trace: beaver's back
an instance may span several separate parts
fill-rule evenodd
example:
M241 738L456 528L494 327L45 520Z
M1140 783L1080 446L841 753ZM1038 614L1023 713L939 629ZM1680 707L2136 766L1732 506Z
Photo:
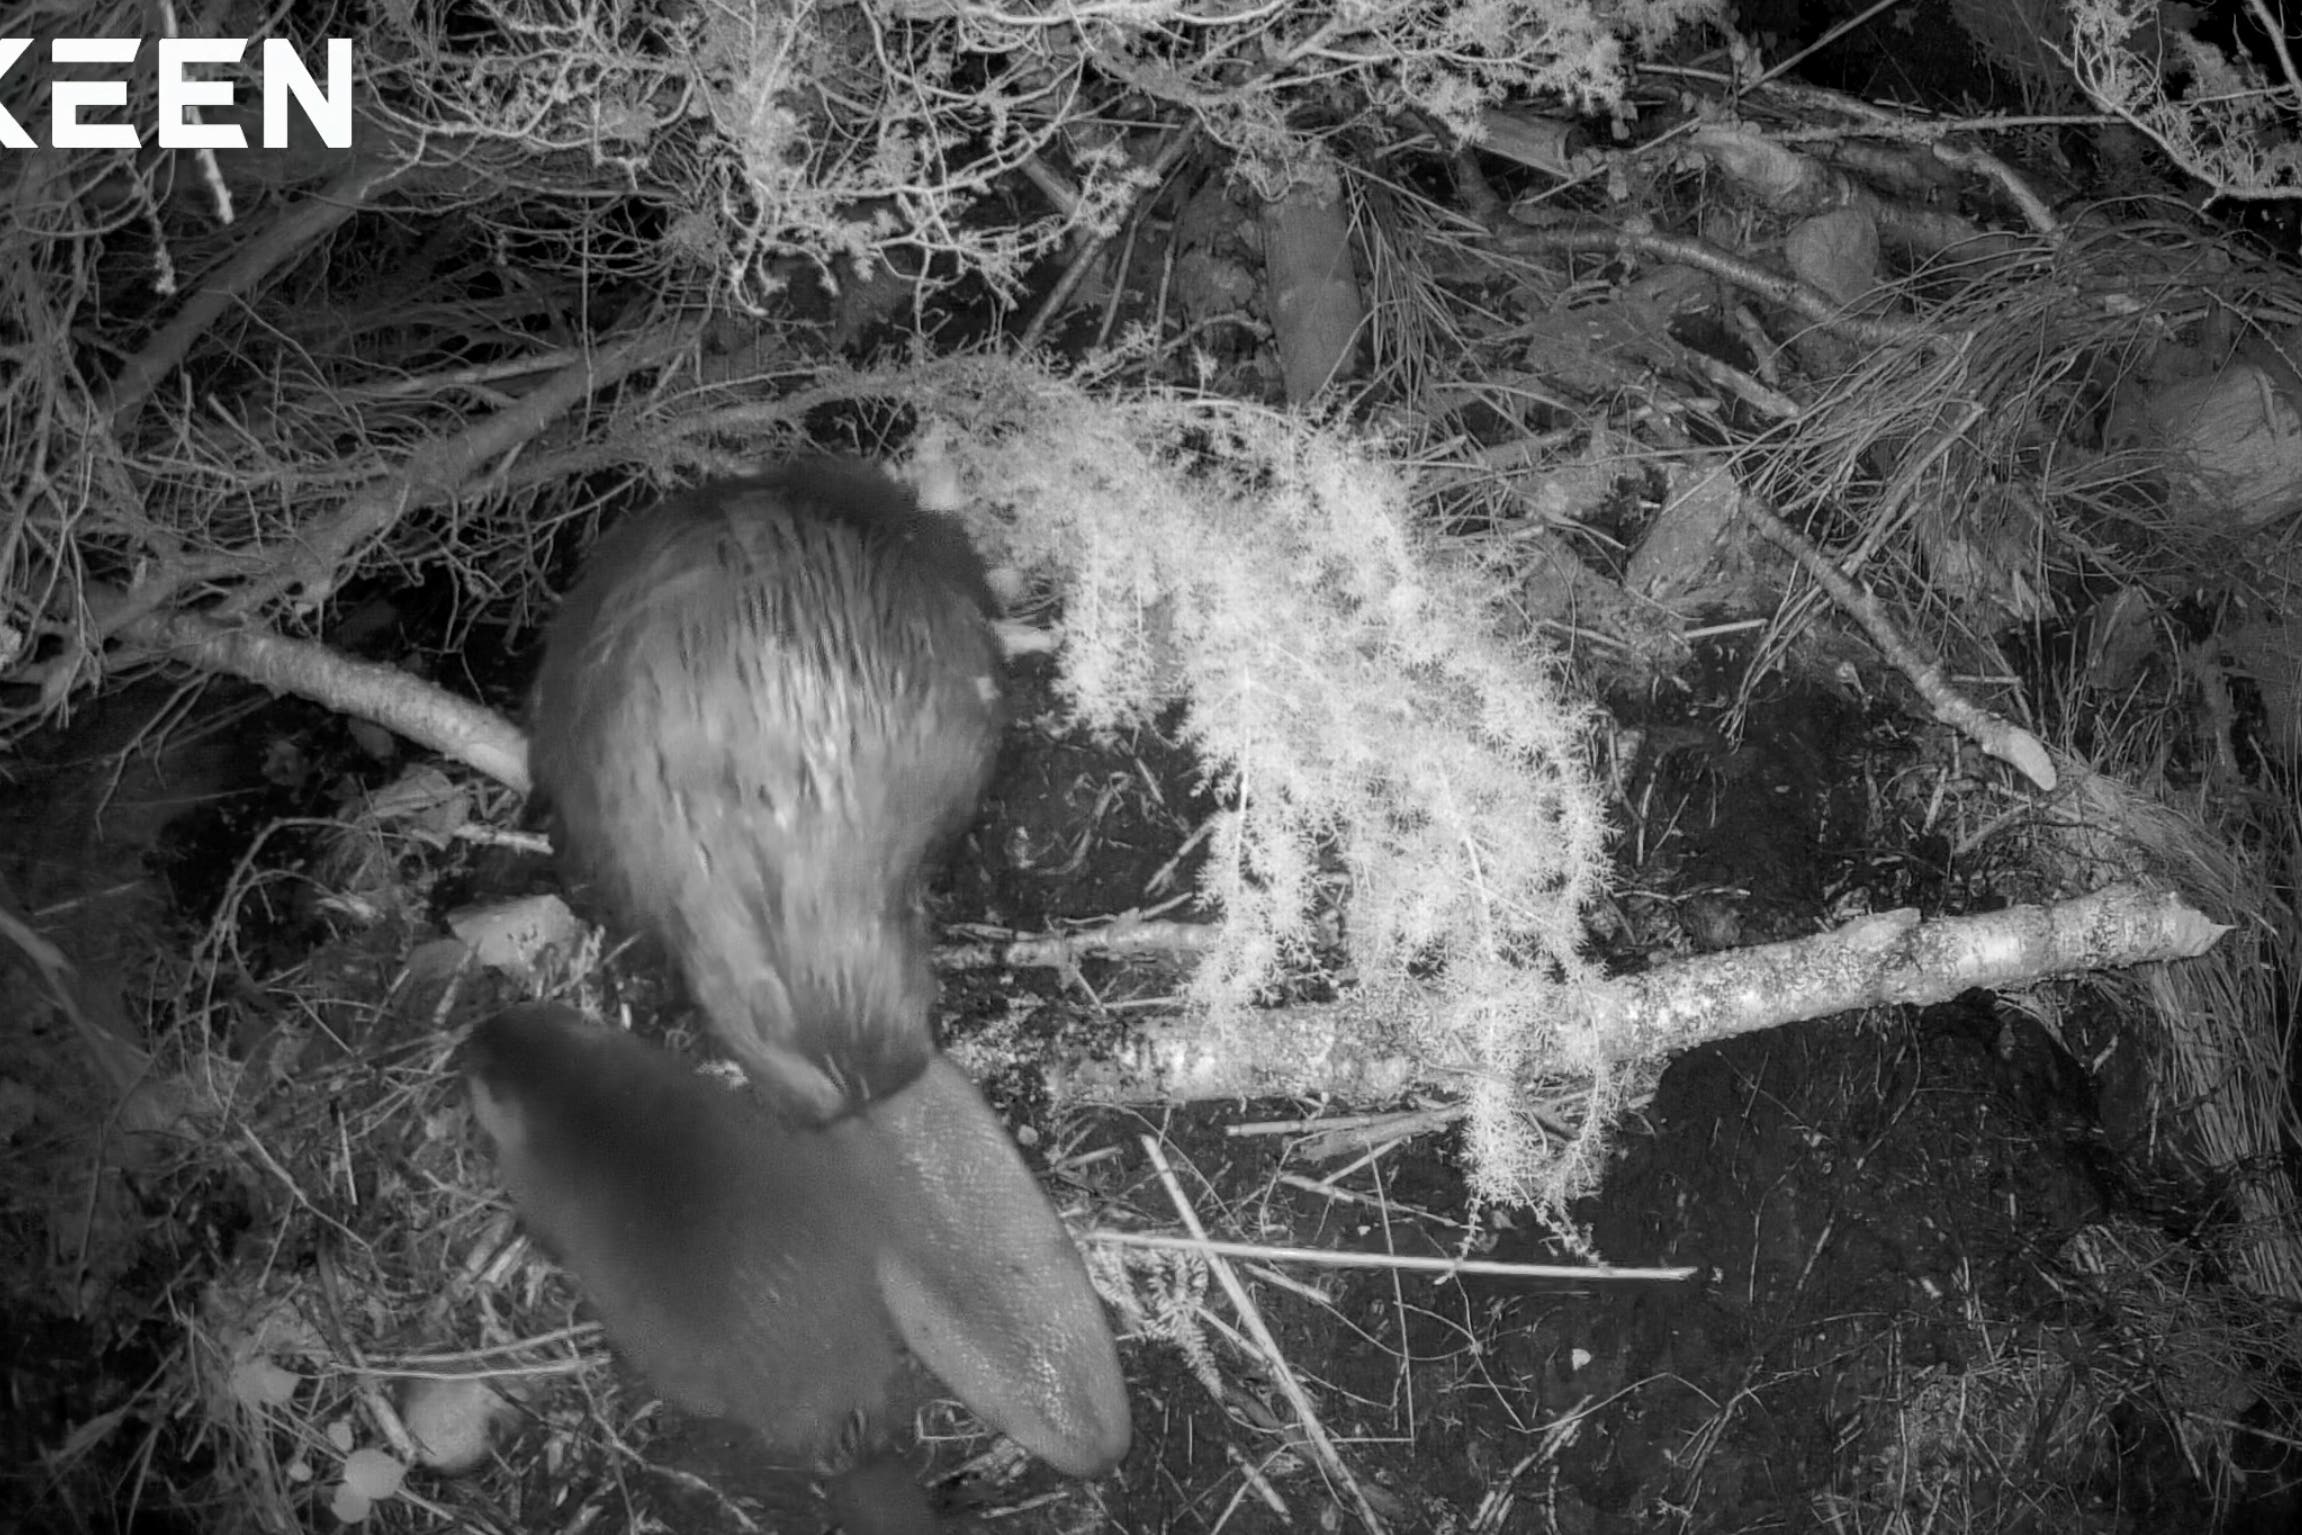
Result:
M896 1090L916 1076L932 1046L933 977L919 899L928 857L972 818L990 773L998 738L997 664L982 565L955 523L923 512L903 489L867 466L813 460L755 479L702 488L628 520L602 540L552 626L535 695L532 776L556 807L562 846L632 920L656 933L679 962L696 1002L759 1083L789 1113L820 1122Z

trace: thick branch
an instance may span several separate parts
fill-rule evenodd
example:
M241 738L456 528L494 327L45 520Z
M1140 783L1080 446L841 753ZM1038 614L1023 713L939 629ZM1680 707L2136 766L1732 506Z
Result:
M355 660L320 645L250 628L228 628L193 615L147 617L132 625L122 638L206 670L238 676L376 723L411 741L471 767L523 793L529 788L525 738L517 728L495 712L391 666Z
M197 287L175 314L121 370L107 404L116 441L132 437L137 419L152 390L173 372L224 311L245 303L281 268L302 258L312 245L360 212L375 189L396 174L397 166L363 159L323 189L278 214L263 233L243 243L230 260Z
M292 554L274 572L235 591L223 612L229 618L257 611L283 592L295 592L300 602L313 605L325 599L354 567L358 553L410 511L446 501L497 459L528 442L567 411L632 374L662 364L692 345L697 325L693 321L636 332L577 359L513 405L411 455L403 475L382 479L349 499L329 517L304 528Z
M1989 914L1923 922L1910 910L1863 918L1830 934L1703 957L1595 986L1581 999L1600 1035L1624 1061L1670 1056L1704 1043L1793 1022L1881 1004L1941 1002L1973 987L2008 986L2055 975L2194 957L2207 951L2227 929L2206 919L2177 895L2120 885L2051 906L2021 906ZM1419 1042L1439 1033L1421 1026L1442 1002L1427 994L1379 1002L1361 998L1213 1022L1202 1018L1145 1025L1086 1059L1051 1064L1047 1084L1053 1098L1091 1104L1164 1103L1246 1097L1325 1096L1360 1103L1396 1098L1412 1090L1458 1088L1469 1064L1429 1056Z

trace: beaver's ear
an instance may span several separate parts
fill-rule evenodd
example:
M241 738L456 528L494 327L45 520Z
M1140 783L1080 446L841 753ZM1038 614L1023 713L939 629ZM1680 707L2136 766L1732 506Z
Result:
M1074 1244L996 1117L963 1072L937 1054L913 1085L873 1109L865 1121L879 1128L897 1165L890 1178L893 1219L876 1267L881 1294L906 1346L985 1421L1067 1475L1096 1476L1124 1458L1132 1435L1125 1389L1108 1323Z

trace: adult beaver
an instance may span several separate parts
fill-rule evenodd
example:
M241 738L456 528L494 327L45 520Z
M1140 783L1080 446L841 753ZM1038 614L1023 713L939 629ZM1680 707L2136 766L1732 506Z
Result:
M560 846L629 919L659 937L682 970L693 1000L770 1101L795 1119L822 1124L909 1084L931 1054L935 988L920 896L930 858L973 817L993 766L1000 726L998 662L983 564L962 529L868 465L812 458L752 479L706 486L627 519L601 540L550 628L534 697L530 772L556 808Z

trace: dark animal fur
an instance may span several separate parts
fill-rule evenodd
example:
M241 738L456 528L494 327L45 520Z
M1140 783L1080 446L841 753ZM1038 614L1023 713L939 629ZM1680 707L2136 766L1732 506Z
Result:
M997 662L982 564L958 526L921 511L907 492L871 467L821 459L679 496L618 526L601 541L551 627L535 697L530 770L556 808L561 846L630 919L654 931L679 963L695 1002L770 1099L795 1118L826 1122L912 1082L932 1050L933 977L920 898L930 856L973 817L995 758L999 726Z
M475 1115L495 1145L500 1174L533 1237L576 1275L610 1333L665 1397L688 1410L746 1423L775 1448L814 1460L832 1479L827 1497L856 1535L908 1535L933 1528L923 1496L888 1450L890 1396L906 1346L981 1416L1063 1472L1094 1476L1124 1457L1131 1437L1126 1398L1108 1328L1078 1255L996 1118L959 1071L937 1054L908 1089L825 1127L792 1126L750 1096L710 1083L664 1052L558 1006L518 1006L476 1028L466 1051Z
M870 1169L878 1153L863 1120L853 1117L823 1128L788 1126L740 1091L714 1084L668 1054L620 1030L591 1025L565 1008L529 1006L503 1012L474 1030L466 1055L475 1115L494 1144L500 1176L535 1241L576 1276L612 1336L663 1396L691 1412L739 1420L776 1448L813 1460L835 1455L851 1422L878 1422L902 1362L900 1340L876 1295L876 1246L889 1219Z
M760 1089L759 1097L718 1090L655 1049L559 1008L517 1008L474 1031L473 1102L528 1226L582 1281L612 1334L671 1401L748 1424L775 1446L824 1461L842 1518L886 1535L930 1527L916 1484L883 1456L855 1459L841 1434L858 1422L874 1446L905 1348L987 1421L1064 1472L1097 1475L1127 1453L1129 1410L1110 1332L1079 1255L996 1116L932 1042L934 986L919 895L929 859L973 815L995 755L1000 711L983 570L963 535L871 469L819 461L675 498L604 538L552 627L535 697L531 772L556 807L563 849L678 960L696 1003Z

